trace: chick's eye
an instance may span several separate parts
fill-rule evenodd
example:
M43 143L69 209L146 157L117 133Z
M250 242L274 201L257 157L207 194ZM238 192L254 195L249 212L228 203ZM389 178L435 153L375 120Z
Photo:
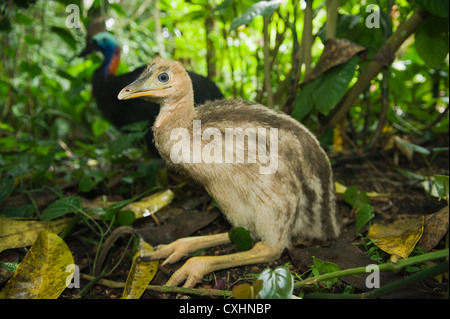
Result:
M162 73L158 75L158 80L163 83L167 82L169 79L169 75L166 73Z

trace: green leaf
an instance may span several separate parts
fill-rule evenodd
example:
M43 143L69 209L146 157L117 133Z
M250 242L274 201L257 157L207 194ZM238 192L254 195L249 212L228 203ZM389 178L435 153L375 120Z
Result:
M72 196L65 197L58 200L47 206L42 213L41 220L44 221L49 221L57 218L69 213L78 211L82 209L82 202L81 198L72 195Z
M355 209L358 210L362 208L364 206L370 204L370 200L369 196L365 192L358 190L358 188L354 186L352 186L347 188L343 195L345 201Z
M431 13L437 16L442 17L449 17L449 1L447 0L415 0L416 4L417 3L426 10Z
M121 152L135 144L138 141L144 137L145 133L146 132L138 132L134 133L131 133L122 135L117 139L108 143L107 147L109 152L113 155L117 155L121 153Z
M291 116L300 121L312 110L314 103L313 105L312 95L319 83L318 81L311 81L307 82L296 96L294 108L292 112L291 111Z
M8 176L1 179L0 180L0 203L7 198L8 198L13 191L14 189L14 178Z
M242 227L238 227L231 229L228 234L231 241L238 249L242 251L249 250L252 246L252 241L251 236L249 231Z
M50 28L52 32L53 32L60 37L59 38L69 45L69 47L75 51L77 48L77 41L74 37L72 33L70 32L68 28L64 28L56 26L51 26Z
M289 270L285 268L280 266L274 270L270 269L266 269L259 275L258 279L263 281L263 286L259 293L259 297L263 299L289 299L291 298L294 286L294 282L293 277Z
M396 142L413 151L426 156L430 154L430 151L427 149L418 145L408 142L402 139L396 139Z
M24 36L24 39L27 44L32 45L36 45L40 43L40 40L37 38L31 35L28 34Z
M374 209L374 207L369 205L364 205L364 206L360 208L358 212L356 217L355 228L355 232L358 233L361 228L371 220L372 220L375 215L372 213Z
M429 67L434 68L444 60L449 52L448 39L448 18L441 18L434 16L429 16L418 28L415 34L415 46L418 54L426 63Z
M261 1L256 3L251 6L240 16L234 19L231 23L230 30L236 30L240 26L249 24L255 17L260 16L267 17L273 14L278 8L282 2L281 0L274 0L270 1Z
M322 275L328 273L337 272L335 271L340 271L340 267L332 262L324 261L320 259L313 256L313 266L312 268L314 276ZM337 280L337 278L332 278L334 279L327 280L322 282L324 283L329 287L334 284Z
M149 121L145 120L143 121L135 122L131 124L126 125L120 128L124 131L135 132L140 132L148 130L149 126Z
M91 128L93 133L95 137L98 137L105 133L106 129L110 126L108 122L104 120L100 119L98 119L94 121Z
M115 222L117 225L124 226L128 226L133 224L136 218L134 212L130 210L122 210L118 212L117 213Z
M345 94L347 92L348 86L353 77L358 58L354 57L347 62L331 69L313 81L319 81L315 89L312 93L312 99L318 111L325 115L327 115L331 109L333 109Z
M439 198L440 199L444 199L449 200L449 176L441 175L434 175L435 185Z

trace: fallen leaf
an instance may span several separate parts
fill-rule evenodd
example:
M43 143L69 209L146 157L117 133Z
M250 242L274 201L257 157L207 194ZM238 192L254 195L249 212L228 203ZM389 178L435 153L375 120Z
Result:
M234 286L232 290L233 298L236 299L255 299L262 288L263 284L263 280L257 280L251 285L248 283L241 284Z
M347 188L348 187L338 182L335 182L335 190L337 194L343 194L346 192ZM388 197L391 195L388 193L368 192L366 192L366 195L370 198L384 197Z
M367 236L374 242L374 244L384 251L392 255L396 255L402 258L407 258L410 254L421 237L423 233L424 225L424 216L419 216L421 217L402 220L398 220L390 224L384 225L373 223L369 229Z
M142 255L146 255L153 251L153 247L141 239L138 250L133 257L132 264L125 286L123 293L122 299L139 299L145 290L147 286L151 281L155 275L158 269L159 264L159 260L153 261L142 261L140 257Z
M425 216L424 232L417 245L421 247L426 251L429 251L436 246L445 235L448 231L449 227L449 208L450 207L446 206L435 213Z
M40 232L45 229L53 233L58 233L64 229L68 224L72 218L63 218L48 222L28 220L4 219L0 219L0 252L9 249L25 247L32 245Z
M146 217L151 215L163 208L171 203L174 197L174 193L169 189L162 191L143 198L136 202L131 203L124 208L132 210L135 214L137 218Z
M53 233L43 230L39 234L28 252L14 274L0 293L0 299L6 298L23 299L56 299L66 287L66 282L72 281L73 273L67 272L67 267L74 264L74 260L70 251L67 245L60 237Z

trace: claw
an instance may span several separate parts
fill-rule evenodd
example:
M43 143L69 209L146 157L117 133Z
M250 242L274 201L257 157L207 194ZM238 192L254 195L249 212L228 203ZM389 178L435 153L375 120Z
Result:
M185 282L183 286L185 288L191 288L201 281L204 276L209 273L208 266L207 257L192 257L179 269L170 277L166 284L168 286L177 286L183 282Z

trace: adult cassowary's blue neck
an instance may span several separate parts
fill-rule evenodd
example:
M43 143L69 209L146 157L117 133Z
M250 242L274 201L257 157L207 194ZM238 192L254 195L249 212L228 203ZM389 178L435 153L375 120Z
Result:
M120 62L120 47L118 46L111 46L107 48L104 48L101 52L103 53L104 57L103 70L105 78L109 75L115 75Z

